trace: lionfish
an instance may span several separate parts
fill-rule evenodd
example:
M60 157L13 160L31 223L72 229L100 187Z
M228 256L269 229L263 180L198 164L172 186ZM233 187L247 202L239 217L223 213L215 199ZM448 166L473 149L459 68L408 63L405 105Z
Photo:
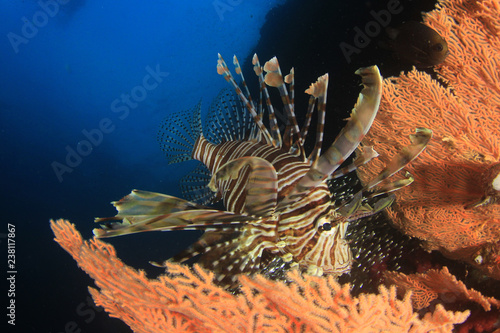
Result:
M182 262L197 256L201 265L215 272L218 280L228 285L236 283L238 275L265 271L268 266L295 268L312 275L331 274L337 276L350 271L353 256L345 236L348 222L379 212L392 203L394 196L385 194L412 183L411 175L391 183L387 179L420 154L427 144L432 132L420 127L410 136L411 144L400 152L375 179L347 200L338 204L328 187L328 180L349 173L378 155L369 147L364 147L352 164L340 169L341 164L353 153L369 129L378 111L382 88L382 79L376 66L358 69L356 74L361 76L363 88L345 126L328 149L321 155L327 97L328 73L322 76L305 91L310 95L304 126L300 129L295 116L294 95L294 68L283 78L276 56L261 67L256 54L252 61L260 86L260 103L253 102L236 55L233 61L236 73L241 77L241 89L219 53L217 70L232 86L239 100L226 92L212 106L208 126L202 131L199 103L191 114L181 113L171 115L165 121L166 131L160 132L159 140L171 164L192 159L202 162L194 173L185 177L181 185L191 201L163 194L136 190L113 204L118 212L115 217L97 218L95 222L106 222L101 229L94 229L94 234L100 238L146 231L205 230L204 234L187 249L168 260ZM272 105L267 86L278 88L287 119L280 130L277 119L280 115ZM304 147L313 112L317 107L318 119L314 149L307 156ZM219 210L205 205L222 200L226 210Z

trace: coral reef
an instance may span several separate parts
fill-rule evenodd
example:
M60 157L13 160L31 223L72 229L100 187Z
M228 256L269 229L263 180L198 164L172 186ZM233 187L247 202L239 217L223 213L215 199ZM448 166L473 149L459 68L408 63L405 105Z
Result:
M446 39L451 54L436 68L437 78L415 69L398 77L384 80L384 88L380 111L363 144L376 146L381 158L369 167L365 167L358 173L363 182L376 174L396 151L406 144L403 139L416 125L433 129L434 135L424 156L406 168L416 180L412 185L396 193L396 203L388 212L392 222L407 235L423 240L427 250L438 250L451 259L463 261L478 268L482 273L494 278L500 279L500 126L500 4L498 0L440 0L436 10L424 15L424 21Z
M51 221L51 226L57 241L95 281L96 285L100 290L88 288L97 305L104 307L110 315L121 319L136 332L339 332L451 332L454 324L461 323L468 317L469 311L446 311L441 304L421 316L412 310L411 293L407 294L402 301L397 299L395 287L380 287L378 294L363 294L356 298L350 295L350 285L339 285L332 276L323 277L301 276L296 270L288 273L289 283L270 281L259 275L239 277L241 294L234 295L213 284L214 274L195 265L192 269L180 264L167 263L167 274L154 279L148 279L143 271L138 271L126 265L118 259L112 246L96 239L84 241L74 225L65 220Z
M423 273L411 274L405 274L393 271L384 273L385 280L385 284L389 286L397 286L397 292L401 297L411 291L412 295L412 301L414 309L428 309L436 304L441 304L447 309L461 309L465 308L470 309L471 314L465 322L456 327L456 331L461 333L474 332L500 332L500 301L492 297L486 297L476 290L469 288L450 273L446 266L441 269L429 269Z
M455 276L451 274L447 268L443 267L441 270L431 269L421 273L406 275L402 273L394 272L385 272L385 281L388 286L396 285L398 288L398 294L405 295L408 291L412 291L412 301L415 309L420 309L428 307L433 301L439 298L442 302L447 303L467 302L472 301L482 306L485 311L490 311L492 305L500 309L500 302L492 297L486 297L476 290L467 288L463 282L457 280Z

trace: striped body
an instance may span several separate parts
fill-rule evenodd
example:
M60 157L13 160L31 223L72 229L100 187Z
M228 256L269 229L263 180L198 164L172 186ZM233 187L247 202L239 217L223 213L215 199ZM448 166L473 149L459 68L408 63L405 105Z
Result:
M194 159L201 164L180 182L186 200L158 193L135 190L114 204L119 213L113 217L96 219L97 222L106 222L102 229L93 229L96 237L110 237L146 231L191 230L205 230L204 234L186 250L169 260L183 262L199 255L199 263L217 274L217 278L222 284L235 285L238 275L244 273L264 272L271 274L279 269L296 267L313 275L331 274L336 276L350 271L352 256L345 234L349 222L382 210L392 203L393 197L384 194L411 183L411 178L390 183L386 179L398 171L422 151L430 137L430 130L420 129L411 138L412 144L395 157L381 173L364 188L340 204L335 204L336 199L329 190L328 180L352 171L377 156L373 149L365 147L351 165L340 169L341 164L354 151L369 129L377 112L380 101L382 79L375 66L358 70L364 87L345 127L325 153L321 154L328 80L327 74L321 77L306 90L310 97L304 126L299 127L295 118L294 91L294 70L284 78L275 57L261 67L256 54L253 60L254 70L259 79L261 99L257 105L251 97L236 57L234 61L236 71L241 77L241 88L236 82L220 54L217 70L232 86L237 96L222 92L212 105L208 123L202 131L200 104L195 107L190 118L185 112L171 115L165 120L164 130L159 133L159 141L171 164ZM266 86L276 87L280 93L287 119L281 131ZM316 140L313 151L307 156L304 147L312 114L316 106L318 114ZM218 210L205 205L223 200L225 210ZM261 119L265 113L267 117L268 128Z
M349 270L351 261L351 253L344 239L347 226L347 221L331 209L331 193L325 180L309 192L306 200L299 200L283 207L278 206L273 217L259 220L258 227L264 230L263 235L256 236L256 242L261 244L257 252L260 256L264 249L277 253L288 254L288 258L298 263L311 273L321 271L332 274L339 275ZM310 164L284 150L260 142L246 141L229 141L216 145L211 143L201 135L196 142L192 157L206 165L213 175L223 165L244 156L260 157L269 162L276 170L278 177L278 201L284 198L296 184L310 169ZM237 179L221 181L218 187L225 206L227 210L239 214L245 213L246 185L249 174L248 169L241 172ZM318 231L325 222L332 223L335 219L339 220L340 225L335 229ZM284 242L285 246L277 247L278 242ZM255 224L249 227L255 229Z

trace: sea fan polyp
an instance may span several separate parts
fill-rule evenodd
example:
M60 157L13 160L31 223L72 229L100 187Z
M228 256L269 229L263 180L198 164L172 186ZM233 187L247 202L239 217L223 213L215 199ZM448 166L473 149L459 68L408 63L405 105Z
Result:
M386 194L412 182L412 177L392 183L387 179L416 157L425 147L431 136L431 130L419 128L410 136L411 145L401 150L382 172L357 193L341 204L335 204L335 196L328 188L329 179L342 176L377 156L372 149L364 149L350 166L338 168L354 151L369 130L378 110L382 88L382 79L376 66L362 68L355 72L361 76L363 88L346 125L328 149L321 155L327 96L328 75L321 76L306 92L310 95L305 124L300 128L295 117L294 92L294 70L284 79L276 56L261 67L257 54L253 58L254 71L259 79L261 99L258 103L252 99L237 58L233 61L236 72L242 79L239 86L222 57L218 55L217 72L229 82L236 94L224 89L213 103L204 129L202 129L199 103L190 114L175 113L168 116L159 134L159 140L170 164L193 159L200 162L199 166L180 182L186 200L158 193L136 190L113 204L118 212L115 217L97 218L96 222L108 222L94 232L97 237L110 237L145 231L189 230L200 229L206 231L199 240L170 260L183 262L198 255L201 265L216 272L219 281L224 284L235 284L237 275L295 267L312 275L330 274L336 276L351 271L352 255L345 234L349 222L380 211L392 203L393 195ZM277 116L269 95L267 85L279 90L286 114L285 130L280 130ZM316 140L313 151L306 155L304 147L312 114L316 107L318 114ZM206 205L222 200L226 210L217 210ZM267 120L265 125L262 119L265 113Z

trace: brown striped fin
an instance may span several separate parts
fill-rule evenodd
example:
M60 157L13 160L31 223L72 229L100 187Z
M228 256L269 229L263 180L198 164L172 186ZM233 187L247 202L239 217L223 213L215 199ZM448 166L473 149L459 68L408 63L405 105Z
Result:
M294 106L290 99L290 97L286 88L285 81L282 75L278 60L275 56L273 58L266 62L263 69L266 73L265 78L265 83L270 86L278 88L283 104L287 113L288 118L290 122L292 137L296 137L295 138L301 148L303 145L303 141L300 135L300 130L297 123L295 114L294 110ZM293 72L291 77L288 79L291 80L293 76Z
M361 151L357 156L355 160L349 165L341 169L338 169L328 178L333 179L344 176L347 174L357 169L361 166L367 163L374 158L378 157L380 155L370 146L364 146Z
M268 110L269 118L269 124L271 129L271 133L273 140L273 146L278 147L282 147L282 141L281 134L279 130L274 109L273 105L272 105L263 74L263 69L260 64L257 54L253 54L252 63L254 66L254 73L259 77L260 91L261 96L259 105L260 109L260 114L264 113L262 107L263 96L266 102L266 106Z
M184 161L191 160L195 143L201 134L202 130L201 119L201 101L190 111L186 111L169 114L162 123L159 131L157 135L157 139L160 144L161 149L165 154L169 164L178 163Z
M113 220L122 220L122 223L116 222L103 225L101 230L97 228L93 230L94 235L99 238L112 237L147 231L159 231L213 229L218 228L232 228L241 226L250 221L255 221L258 219L250 216L241 215L219 210L201 209L197 210L178 211L173 213L161 215L116 215L115 217L107 219L98 219L98 222Z
M365 190L372 188L380 183L400 170L406 165L415 159L425 148L432 136L432 130L425 128L417 128L415 134L411 134L410 137L411 145L405 147L395 156L393 158L375 179L368 183L364 189Z
M373 207L368 204L364 204L355 211L353 211L351 215L347 216L349 222L353 221L376 214L380 212L389 207L393 203L396 195L392 194L388 196L379 199L373 203Z
M245 88L246 94L247 97L251 105L255 108L254 102L253 101L249 90L242 70L236 55L234 55L233 58L233 63L235 67L235 70L236 74L240 75L241 79L241 83L244 88Z
M405 176L406 178L401 179L391 182L386 183L379 187L376 191L372 193L368 196L369 198L389 193L396 191L413 183L414 179L410 173L406 172Z
M358 69L355 74L361 75L363 87L348 122L329 149L314 163L306 175L301 178L294 188L279 205L287 205L305 194L312 188L316 186L323 181L338 168L343 161L355 150L370 128L378 111L382 90L382 78L376 65L375 66ZM321 90L311 86L310 93L314 96L320 96Z
M276 207L278 192L277 194L278 180L276 171L271 163L262 158L248 156L233 160L220 167L214 174L208 186L215 193L218 189L216 183L222 181L238 178L241 169L246 166L250 166L250 171L247 184L245 185L246 195L244 211L248 214L258 216L267 216L273 213Z
M176 197L154 192L138 190L132 190L132 192L118 201L112 203L117 210L119 216L144 215L159 215L173 213L173 212L197 209L205 209L206 207ZM96 218L96 222L101 222L114 218Z
M270 134L265 126L262 121L254 106L243 93L238 85L235 80L221 55L218 53L217 73L224 76L226 80L234 89L238 95L248 111L249 111L258 127L265 140L267 144L272 144L273 140Z
M311 95L309 99L308 106L308 107L305 120L303 125L301 129L301 137L305 140L306 140L308 132L315 106L315 103L316 99Z
M315 147L307 159L314 165L316 164L320 155L323 139L326 109L327 92L329 79L328 73L316 79L318 80L314 83L308 88L305 92L313 97L317 101L318 105L318 115L316 137Z

